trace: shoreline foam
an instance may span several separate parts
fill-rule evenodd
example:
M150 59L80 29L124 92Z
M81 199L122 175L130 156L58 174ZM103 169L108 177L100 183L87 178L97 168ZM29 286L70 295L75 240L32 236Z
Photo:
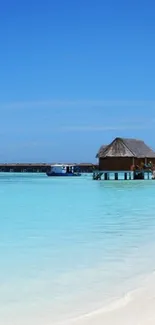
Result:
M121 298L115 300L110 303L102 308L93 311L84 315L59 323L59 325L104 325L102 324L111 325L155 325L155 271L153 273L147 276L143 280L143 285L140 287L127 293Z

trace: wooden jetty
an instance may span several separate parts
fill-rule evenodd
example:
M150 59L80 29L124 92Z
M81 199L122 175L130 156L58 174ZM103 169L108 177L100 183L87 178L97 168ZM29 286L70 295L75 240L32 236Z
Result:
M45 163L1 163L0 166L0 172L6 172L21 173L25 172L30 173L45 173L49 171L47 170L50 170L52 165L56 164L54 163L49 164ZM92 173L97 167L96 165L89 163L78 163L80 164L76 164L77 168L79 169L81 173Z
M155 178L155 152L149 147L141 140L133 139L119 138L115 138L109 145L105 145L101 146L96 156L99 161L98 164L99 168L93 172L93 179L96 180L122 180L150 179Z

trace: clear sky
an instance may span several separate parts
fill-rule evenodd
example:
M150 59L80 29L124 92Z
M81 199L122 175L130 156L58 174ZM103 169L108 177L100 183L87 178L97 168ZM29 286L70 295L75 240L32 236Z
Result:
M149 0L36 0L6 0L1 2L0 19L0 131L1 138L0 145L0 162L16 161L49 162L61 161L94 162L94 157L100 145L108 143L117 136L142 138L155 149L155 0Z

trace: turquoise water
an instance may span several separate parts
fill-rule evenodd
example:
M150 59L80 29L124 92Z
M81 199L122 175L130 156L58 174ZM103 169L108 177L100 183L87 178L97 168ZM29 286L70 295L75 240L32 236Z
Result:
M155 181L93 181L91 175L87 175L77 178L50 178L45 175L27 174L0 174L0 215L1 219L0 234L0 254L1 258L0 273L0 315L1 323L7 325L37 325L56 324L61 321L89 312L100 307L130 290L137 284L139 276L153 271L155 264L154 250L155 246Z

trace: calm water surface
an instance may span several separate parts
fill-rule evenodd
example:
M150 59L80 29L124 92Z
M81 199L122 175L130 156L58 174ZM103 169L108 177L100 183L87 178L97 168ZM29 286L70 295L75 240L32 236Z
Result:
M138 282L138 277L153 270L155 265L154 251L155 247L155 182L151 181L93 181L91 176L87 175L77 178L51 178L44 175L12 174L0 174L0 254L1 258L0 273L0 318L5 325L43 325L56 324L60 321L86 313L102 306L106 303L132 289Z

